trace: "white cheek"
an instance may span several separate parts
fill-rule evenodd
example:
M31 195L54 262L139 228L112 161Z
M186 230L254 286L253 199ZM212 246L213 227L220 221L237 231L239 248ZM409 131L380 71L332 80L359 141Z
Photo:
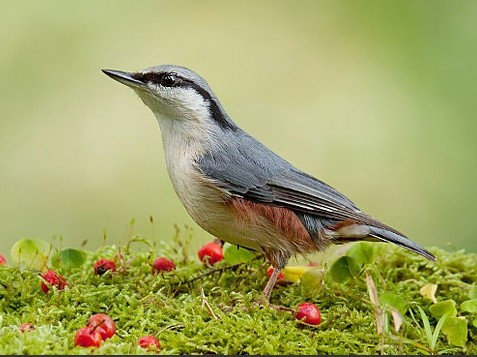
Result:
M203 97L193 90L182 89L172 94L174 95L173 101L176 103L181 103L177 106L183 110L183 112L193 116L208 117L209 115L208 103L206 103Z
M157 94L154 96L147 94L145 99L140 93L138 93L145 102L156 115L160 114L162 116L172 120L191 120L196 121L202 118L206 118L209 114L208 103L205 102L204 98L193 89L185 88L166 88L155 85L150 85L151 92Z

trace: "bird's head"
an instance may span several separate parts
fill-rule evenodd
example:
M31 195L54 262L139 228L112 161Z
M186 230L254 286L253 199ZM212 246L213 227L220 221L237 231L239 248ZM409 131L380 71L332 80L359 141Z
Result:
M134 90L159 120L163 119L172 125L191 126L195 125L220 128L223 130L234 129L235 125L225 112L220 103L205 80L193 71L184 67L169 65L160 65L162 66L151 67L141 71L132 73L113 70L102 70L105 74Z

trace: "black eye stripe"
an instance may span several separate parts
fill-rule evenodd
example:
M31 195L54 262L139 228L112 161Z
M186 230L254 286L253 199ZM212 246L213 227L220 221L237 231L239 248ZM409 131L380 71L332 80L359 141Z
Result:
M193 81L182 77L175 73L170 73L166 72L160 73L149 72L147 73L136 73L131 76L135 79L147 83L149 82L167 87L171 87L190 88L195 90L198 94L202 96L205 101L208 102L212 118L218 125L224 129L237 130L236 126L230 121L226 117L216 101L208 91ZM166 76L173 76L177 81L171 85L166 85L165 80L164 82Z
M151 82L152 83L159 84L161 79L164 74L160 73L149 72L147 73L135 73L131 76L135 79L141 81L145 83Z
M149 72L145 73L136 73L132 75L133 78L141 81L145 83L151 83L164 86L165 87L174 87L179 86L184 79L175 73L162 73Z
M148 72L146 73L135 73L131 76L135 79L141 81L145 83L151 83L159 85L163 85L167 87L172 86L186 88L193 88L206 99L210 99L209 93L197 84L174 73L163 72L163 73ZM170 77L175 78L176 82L172 85L166 85Z

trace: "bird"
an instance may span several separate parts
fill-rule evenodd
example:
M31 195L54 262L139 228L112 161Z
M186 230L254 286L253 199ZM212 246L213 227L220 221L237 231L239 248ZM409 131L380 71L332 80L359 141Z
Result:
M279 274L290 258L323 251L330 245L361 241L372 241L393 243L435 262L435 256L400 232L362 211L346 196L326 183L294 166L240 128L227 113L205 79L191 69L176 65L158 65L134 72L103 69L104 74L132 89L152 112L156 118L160 128L167 169L175 192L188 213L197 224L216 238L234 245L261 252L274 268L263 290L263 300L268 302Z

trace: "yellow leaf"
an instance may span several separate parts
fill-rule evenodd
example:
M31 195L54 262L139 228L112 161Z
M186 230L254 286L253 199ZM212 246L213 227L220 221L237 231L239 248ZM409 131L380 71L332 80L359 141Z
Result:
M426 284L419 291L422 296L429 299L434 303L437 303L437 298L436 300L435 294L437 290L438 285L434 284Z
M287 281L294 282L294 283L298 281L305 272L313 268L312 266L288 266L283 269L284 279Z

